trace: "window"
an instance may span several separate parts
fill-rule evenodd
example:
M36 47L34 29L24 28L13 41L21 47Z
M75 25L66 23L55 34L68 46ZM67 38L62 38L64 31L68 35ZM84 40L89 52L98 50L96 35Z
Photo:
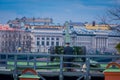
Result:
M5 45L6 47L8 42L6 40Z
M23 39L25 39L25 36L23 36Z
M46 45L49 46L49 41L48 42L47 40Z
M51 42L51 45L54 45L54 42Z
M40 40L39 36L38 38L37 36L37 40Z
M59 40L59 38L56 38L56 40Z
M38 42L37 40L37 46L41 45L40 44L39 40Z
M42 40L45 40L45 38L42 38Z
M4 46L4 41L2 41L2 46Z
M56 42L56 46L59 46L59 42Z
M29 39L29 36L27 36L27 39ZM20 35L19 36L20 38Z
M44 46L45 45L43 40L42 42L42 46Z
M49 38L46 39L49 40Z
M37 53L38 52L41 50L37 49Z
M4 39L4 34L2 36Z
M54 40L53 36L51 39L52 40Z
M7 34L5 34L6 39L7 38Z
M9 40L9 46L11 46L11 42Z
M19 38L21 38L21 35L19 35Z

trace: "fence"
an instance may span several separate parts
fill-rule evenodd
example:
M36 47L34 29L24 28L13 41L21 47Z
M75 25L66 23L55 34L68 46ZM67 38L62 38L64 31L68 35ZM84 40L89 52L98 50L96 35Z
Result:
M42 76L59 76L59 80L63 80L64 78L64 76L76 76L78 77L77 80L82 80L80 79L84 78L84 80L90 80L90 77L93 76L102 76L104 77L103 73L103 69L104 71L106 66L109 62L113 62L118 61L119 63L120 56L118 55L59 55L55 54L53 55L49 54L35 53L0 53L0 73L3 74L13 74L13 76L15 80L17 79L19 74L21 74L21 71L26 68L31 68L37 71L42 80L47 80ZM66 62L64 59L67 57L74 57L74 60L71 62ZM69 67L63 66L69 63L72 64L72 67ZM71 69L74 71L67 72L66 69ZM51 57L54 57L54 60L52 61L51 62ZM82 59L84 58L85 60Z

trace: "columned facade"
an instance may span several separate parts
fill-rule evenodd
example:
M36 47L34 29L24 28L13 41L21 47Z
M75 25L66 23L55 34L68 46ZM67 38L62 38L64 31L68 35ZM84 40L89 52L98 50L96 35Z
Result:
M120 42L120 33L118 32L119 33L112 31L106 31L108 30L104 31L100 31L102 30L97 31L91 30L91 34L89 29L89 31L85 30L87 31L84 32L80 30L78 33L76 30L76 36L77 34L76 40L74 44L76 44L76 46L85 46L87 51L89 52L89 50L93 50L96 51L96 50L101 52L105 52L105 51L109 52L113 51L111 52L116 52L115 46ZM72 39L72 34L71 37ZM73 42L72 40L71 42Z
M35 52L46 52L44 53L48 52L48 51L51 45L52 46L63 46L63 41L64 43L63 39L62 30L53 30L55 29L51 30L44 30L38 29L40 30L32 30L33 34L34 33L35 40L35 44L36 48L35 46Z

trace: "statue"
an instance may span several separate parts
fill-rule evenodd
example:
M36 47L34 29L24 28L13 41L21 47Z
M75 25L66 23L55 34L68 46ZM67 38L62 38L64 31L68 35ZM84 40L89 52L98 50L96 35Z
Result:
M70 39L69 28L69 24L66 20L65 25L65 43L70 43Z

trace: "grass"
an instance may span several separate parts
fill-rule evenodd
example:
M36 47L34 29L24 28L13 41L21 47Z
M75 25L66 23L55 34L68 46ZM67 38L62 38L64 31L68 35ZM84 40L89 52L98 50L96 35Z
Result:
M58 70L59 68L60 63L58 62L48 62L50 63L44 62L36 62L37 69L41 70L39 69L46 70ZM27 65L27 62L24 62L20 61L18 62L17 63L17 67L20 69L24 68L28 68L32 66L33 67L34 66L34 62L29 62L29 65ZM8 61L7 64L8 65L10 66L8 68L12 70L14 69L14 64L16 64L12 61Z
M42 62L36 62L36 63L37 68L36 66L37 70L46 70L59 71L60 69L60 62L49 62L46 61ZM27 63L27 61L25 62L26 61L22 62L24 61L21 61L17 62L17 67L20 69L30 68L34 66L34 62L31 62ZM91 66L90 69L93 70L96 68L97 70L104 71L106 68L107 64L100 64L100 66L93 66L95 67ZM8 68L12 70L14 69L14 64L16 64L12 61L8 61L7 64L8 65L10 66ZM91 63L93 62L92 60ZM94 63L95 65L95 62ZM97 62L96 63L97 65ZM77 65L77 67L78 67L78 66Z

